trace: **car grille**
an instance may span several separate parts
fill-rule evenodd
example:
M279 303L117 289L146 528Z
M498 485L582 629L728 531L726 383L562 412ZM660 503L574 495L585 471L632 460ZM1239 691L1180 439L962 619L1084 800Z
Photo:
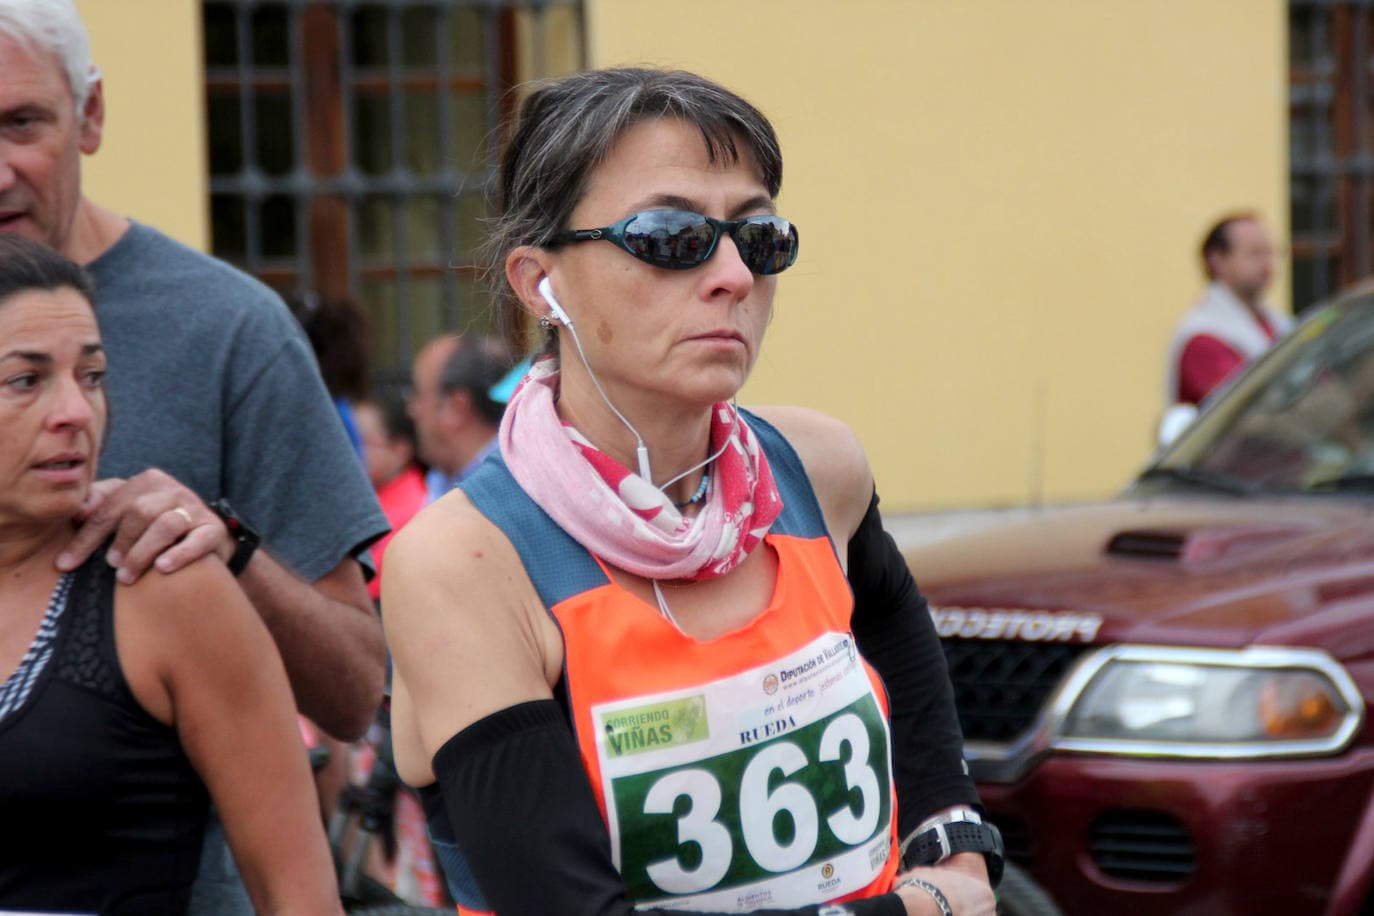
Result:
M1034 643L1020 641L947 638L943 642L965 740L1001 743L1011 741L1031 726L1049 696L1077 657L1090 646L1082 644Z
M1099 817L1091 826L1089 840L1089 854L1096 865L1105 874L1122 879L1166 883L1178 883L1190 877L1196 868L1195 847L1187 828L1170 815L1148 811L1116 811Z

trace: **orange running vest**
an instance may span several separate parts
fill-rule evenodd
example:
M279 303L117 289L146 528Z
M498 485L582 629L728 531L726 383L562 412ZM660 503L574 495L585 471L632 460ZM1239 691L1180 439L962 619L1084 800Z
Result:
M611 834L613 855L632 899L641 904L732 912L800 906L876 895L892 888L899 861L886 693L878 676L858 654L850 628L853 599L809 481L795 452L777 430L756 416L742 412L761 441L785 505L765 540L778 558L778 579L768 607L744 627L704 643L684 635L654 607L614 583L601 563L567 535L520 488L497 455L461 485L472 502L509 537L564 639L565 661L559 696L569 714L588 778Z

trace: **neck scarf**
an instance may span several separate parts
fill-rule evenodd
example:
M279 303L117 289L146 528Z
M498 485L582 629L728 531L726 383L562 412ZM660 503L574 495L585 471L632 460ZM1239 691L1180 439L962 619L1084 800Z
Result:
M783 506L763 451L741 415L726 401L713 406L710 427L710 454L726 446L710 467L711 479L704 505L696 518L686 519L660 490L593 445L579 431L559 418L555 405L559 384L558 360L549 357L536 362L509 401L500 426L499 438L502 455L515 480L550 517L581 545L613 566L649 579L701 579L723 576L739 565L762 540Z

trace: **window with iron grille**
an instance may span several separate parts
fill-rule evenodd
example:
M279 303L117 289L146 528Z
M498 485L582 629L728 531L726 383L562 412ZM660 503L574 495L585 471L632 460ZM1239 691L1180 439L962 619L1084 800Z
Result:
M441 331L491 328L494 319L472 258L483 237L489 148L517 81L550 74L550 57L575 67L581 64L581 6L577 0L205 0L203 10L213 252L288 295L313 291L327 297L352 297L369 313L374 374L379 381L402 381L413 352Z
M1289 0L1290 103L1290 176L1292 243L1292 302L1298 312L1374 271L1374 85L1374 3L1365 0Z

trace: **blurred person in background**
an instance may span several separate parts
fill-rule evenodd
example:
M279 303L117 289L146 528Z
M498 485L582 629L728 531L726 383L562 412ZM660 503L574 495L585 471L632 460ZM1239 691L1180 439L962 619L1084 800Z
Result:
M385 395L376 399L357 402L352 407L361 438L366 469L392 530L376 542L371 550L378 574L368 585L375 602L379 597L385 550L391 539L427 502L424 467L418 462L414 424L404 403L395 396Z
M496 447L496 435L505 403L492 397L492 390L510 371L516 360L508 344L496 336L466 334L441 336L424 345L412 364L412 389L408 407L416 429L419 458L430 467L427 483L431 503L478 467Z
M372 599L379 603L386 548L391 540L427 502L425 468L416 458L415 428L402 398L388 393L352 404L352 410L361 438L365 466L392 530L370 548L378 575L368 584ZM415 904L444 905L447 901L427 834L424 813L414 796L404 791L393 791L382 830L387 842L371 844L364 867L368 875L399 897ZM385 736L378 743L360 742L352 750L352 781L355 786L391 786L395 775ZM374 768L382 767L380 778Z
M1291 327L1293 321L1265 304L1264 295L1274 276L1276 253L1270 232L1258 215L1242 211L1222 218L1205 234L1200 251L1203 269L1209 283L1200 301L1192 307L1176 327L1168 353L1166 392L1166 404L1184 403L1198 404L1234 373L1268 349L1271 344Z
M351 404L367 398L369 394L368 324L365 315L353 300L325 298L313 290L288 299L288 306L304 330L315 354L322 378L350 441L360 458L364 455L361 437Z

